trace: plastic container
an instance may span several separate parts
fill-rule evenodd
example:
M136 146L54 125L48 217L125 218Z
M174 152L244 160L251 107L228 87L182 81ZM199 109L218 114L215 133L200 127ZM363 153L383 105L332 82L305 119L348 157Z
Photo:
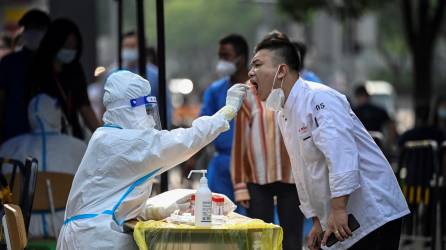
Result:
M194 193L191 197L190 202L190 208L189 208L191 215L194 215L195 205L195 195Z
M212 198L213 215L224 215L224 197L218 195L214 195Z

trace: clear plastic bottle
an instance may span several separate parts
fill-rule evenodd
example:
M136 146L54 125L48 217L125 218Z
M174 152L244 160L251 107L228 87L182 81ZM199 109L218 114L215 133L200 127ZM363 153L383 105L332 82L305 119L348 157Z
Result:
M208 182L206 176L207 170L193 170L188 174L190 179L191 174L195 172L202 173L203 175L200 180L199 188L195 194L195 207L194 211L195 219L195 225L203 227L211 226L212 222L212 194L208 186Z

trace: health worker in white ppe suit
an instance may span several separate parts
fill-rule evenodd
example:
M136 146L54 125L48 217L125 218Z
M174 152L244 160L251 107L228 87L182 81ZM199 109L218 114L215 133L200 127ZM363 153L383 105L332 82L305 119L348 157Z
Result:
M28 107L28 119L32 132L11 138L0 146L0 157L15 159L24 161L26 157L31 156L37 159L40 172L56 172L65 173L73 175L75 174L87 147L86 143L74 137L67 135L61 133L63 113L57 100L45 94L39 94L30 101ZM55 212L55 217L51 217L51 213L33 213L30 220L29 233L28 238L57 237L53 229L50 218L54 218L56 231L62 227L64 219L64 210ZM38 194L42 196L47 194Z
M289 39L282 33L276 31L258 44L251 62L252 67L249 73L251 83L256 87L259 98L266 101L266 105L269 109L278 111L278 123L289 155L300 200L300 208L305 216L313 219L313 226L308 236L307 246L311 249L334 249L389 250L398 249L401 230L401 218L409 213L408 207L392 169L381 151L351 109L346 97L325 85L304 80L299 76L300 67L299 56ZM348 214L352 214L361 225L353 232L348 225ZM333 234L339 241L329 248L327 246L328 237ZM324 229L324 237L319 237Z
M72 249L137 249L131 234L123 233L122 228L125 221L138 216L151 192L151 184L150 179L188 159L213 140L221 133L229 129L229 120L233 119L240 107L248 86L238 83L228 90L225 106L212 116L201 117L195 120L190 128L181 128L169 131L157 129L159 123L156 103L153 97L149 97L151 90L149 82L141 77L128 71L119 71L110 75L105 84L105 91L103 100L106 111L103 116L104 126L95 131L88 145L87 150L74 179L67 204L64 225L59 236L57 250Z

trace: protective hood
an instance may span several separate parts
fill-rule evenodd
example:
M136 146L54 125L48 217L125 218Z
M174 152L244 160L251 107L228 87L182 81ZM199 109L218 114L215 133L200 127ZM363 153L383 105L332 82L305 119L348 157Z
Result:
M131 107L130 100L144 96L150 95L151 89L149 81L129 71L123 70L111 74L107 79L104 88L104 92L103 103L106 109L106 111L103 116L103 122L106 124L110 124L117 125L123 128L130 129L143 129L154 128L155 124L153 117L147 115L146 109L144 105L142 105L135 107Z
M29 121L32 131L36 133L45 132L54 132L59 133L61 130L61 126L62 112L58 104L57 100L45 94L39 94L34 97L29 103L28 108L28 117Z

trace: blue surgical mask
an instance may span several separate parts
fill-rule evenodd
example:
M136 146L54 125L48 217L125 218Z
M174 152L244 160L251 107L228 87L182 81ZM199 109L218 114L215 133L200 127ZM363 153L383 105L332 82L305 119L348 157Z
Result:
M57 54L57 56L56 56L59 61L65 64L68 64L74 61L75 57L76 57L77 51L72 49L61 49Z
M121 53L121 55L122 59L125 64L128 63L136 62L138 59L138 51L137 49L125 48L124 48Z
M446 120L446 108L440 108L437 110L437 114L440 119L445 120Z

